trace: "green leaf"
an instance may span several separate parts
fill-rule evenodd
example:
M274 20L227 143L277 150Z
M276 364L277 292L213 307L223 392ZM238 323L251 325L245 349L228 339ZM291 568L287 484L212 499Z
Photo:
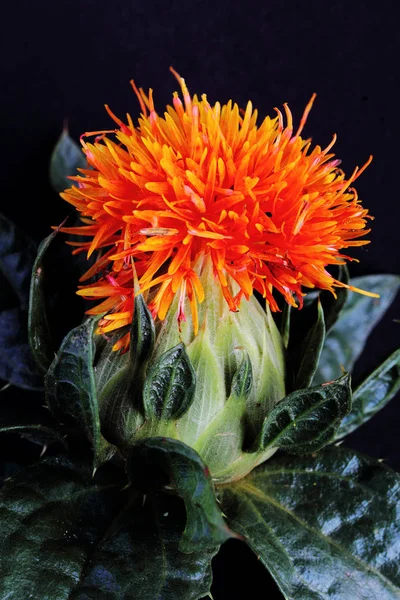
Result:
M94 452L96 466L102 459L102 440L100 432L100 422L93 366L93 358L94 350L93 333L96 320L89 318L86 322L71 331L62 342L60 349L52 363L45 378L46 399L49 407L54 416L64 422L72 422L88 437L92 444Z
M60 443L66 448L66 444L64 438L59 432L54 429L38 423L29 423L1 424L0 422L0 433L4 433L19 434L24 437L35 443L43 445L45 450L51 443Z
M184 344L180 343L164 353L153 363L145 379L143 391L143 401L146 418L150 419L154 417L166 420L181 418L190 407L194 394L196 381L196 377Z
M44 256L58 231L54 231L42 241L39 246L37 255L33 266L30 287L30 294L28 318L28 334L30 346L35 360L40 369L45 373L48 369L54 357L54 345L47 315L47 309L44 289L45 277L45 273L43 261Z
M182 554L178 548L181 533L183 508L177 498L161 496L148 498L143 506L142 498L136 505L126 491L122 493L123 479L109 469L94 480L86 470L67 461L50 459L19 473L4 485L0 505L0 532L2 543L0 554L0 597L10 600L120 600L130 598L137 600L157 600L161 598L179 600L196 600L208 593L211 583L211 558L215 551L197 551L190 555Z
M329 383L303 390L297 390L278 403L265 420L261 434L261 448L275 447L283 449L294 454L306 454L317 451L332 440L339 426L342 419L351 409L351 397L350 376L346 374L337 380Z
M380 294L380 298L376 299L353 292L349 294L340 318L335 324L327 336L321 355L318 369L314 379L315 384L333 380L340 376L343 367L346 371L351 372L356 361L363 350L369 334L382 317L394 299L400 286L400 277L393 275L373 275L355 278L351 281L351 285L364 290Z
M231 527L246 538L247 542L273 576L287 600L348 600L353 599L374 600L392 600L400 598L400 522L398 518L400 507L400 479L398 475L372 459L358 455L344 448L331 447L313 457L299 458L285 456L269 461L235 484L221 487L221 501Z
M130 350L131 360L136 369L144 367L151 356L153 351L155 339L155 330L154 321L141 293L135 297L134 308L134 314L131 327Z
M341 312L345 306L349 293L347 288L343 287L339 287L335 289L336 298L331 292L326 290L321 292L319 296L323 308L325 321L326 332L329 332L333 326L340 317ZM349 284L349 273L347 265L340 265L337 279L346 285Z
M43 378L34 360L29 346L27 329L29 296L29 286L32 268L35 259L36 249L34 242L26 236L10 221L0 213L0 378L14 385L25 389L36 390L43 390Z
M50 161L50 181L53 188L57 193L63 192L67 188L71 187L73 183L68 177L77 175L77 168L87 168L87 164L86 159L81 149L72 139L68 133L68 131L65 127L52 153Z
M128 456L127 469L130 479L136 487L144 489L159 489L169 485L185 501L187 520L185 529L179 546L181 551L189 553L199 549L209 549L219 545L227 539L232 536L224 521L216 500L212 480L208 469L194 450L180 441L161 437L154 437L141 440L131 448Z
M197 600L209 594L212 579L211 560L218 548L204 549L197 549L191 554L182 553L179 546L183 508L178 498L164 495L160 497L150 494L146 499L144 507L136 507L135 511L130 510L128 514L128 525L120 526L115 534L103 542L96 551L82 582L72 595L70 600L118 600L122 599L147 600Z
M325 339L325 328L324 313L321 302L317 299L317 318L314 324L309 331L303 343L300 348L299 354L301 358L295 379L294 389L307 388L311 383L316 371Z
M353 393L352 410L343 420L336 435L336 439L341 439L359 427L368 420L388 403L397 393L400 389L400 349L398 349L359 386Z

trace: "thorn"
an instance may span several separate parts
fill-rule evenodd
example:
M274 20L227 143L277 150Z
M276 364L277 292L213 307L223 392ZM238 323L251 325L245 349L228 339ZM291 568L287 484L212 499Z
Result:
M42 457L44 455L47 450L48 447L46 443L44 446L43 444L42 452L41 450L40 457Z
M94 466L92 473L92 477L93 479L95 475L97 471L97 469L99 467L96 466Z
M10 388L12 384L9 382L4 385L4 386L0 388L0 392L2 392L9 388L9 386Z
M339 441L334 444L336 446L334 447L339 447L342 443L343 445L344 440L341 440Z
M146 500L146 494L144 494L143 497L142 504L142 508L145 504Z

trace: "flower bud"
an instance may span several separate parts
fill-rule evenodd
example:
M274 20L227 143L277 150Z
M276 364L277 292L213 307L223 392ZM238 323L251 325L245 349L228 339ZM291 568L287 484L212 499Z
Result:
M116 424L118 431L118 442L128 444L145 437L162 436L178 439L196 450L210 470L215 482L222 483L241 478L258 464L271 456L275 450L258 451L255 444L265 418L277 402L285 396L284 378L285 372L282 340L269 309L264 310L256 298L242 299L238 312L231 312L223 296L220 286L216 284L211 261L199 259L196 269L208 300L200 305L198 317L199 329L195 335L190 309L181 303L178 295L173 301L163 322L158 321L154 346L147 364L134 362L134 352L143 353L142 349L137 347L133 333L131 338L132 350L131 355L113 356L107 352L106 364L121 363L100 394L103 428L106 433ZM150 314L145 315L143 298L137 295L133 328L139 338L141 329L148 332ZM183 309L185 317L184 321L177 319ZM230 286L235 294L235 284L231 281Z

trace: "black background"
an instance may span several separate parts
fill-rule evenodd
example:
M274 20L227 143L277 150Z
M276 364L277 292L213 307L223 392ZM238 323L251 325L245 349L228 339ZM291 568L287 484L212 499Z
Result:
M50 225L59 223L70 209L52 193L48 181L48 159L66 118L74 138L87 131L113 127L102 105L107 102L119 117L129 111L134 120L140 112L129 82L132 77L143 89L154 88L156 107L160 113L178 86L168 69L171 64L185 78L191 93L207 93L209 102L235 100L243 107L250 98L262 117L288 101L296 122L314 90L318 95L304 133L322 146L329 144L333 133L339 134L335 150L347 174L373 154L375 160L356 184L360 196L374 217L370 245L353 253L361 262L351 264L351 275L400 272L398 224L400 220L399 184L398 65L400 54L396 2L382 0L362 2L292 1L238 2L199 0L172 2L121 0L41 1L15 0L2 7L1 60L1 210L38 241L48 233ZM260 566L239 542L228 542L217 561L220 570L213 591L215 599L273 596L272 585ZM346 441L346 445L383 459L391 466L400 469L398 446L399 408L396 400ZM393 307L375 333L355 372L360 378L398 346L400 326L392 321L400 316L399 305Z

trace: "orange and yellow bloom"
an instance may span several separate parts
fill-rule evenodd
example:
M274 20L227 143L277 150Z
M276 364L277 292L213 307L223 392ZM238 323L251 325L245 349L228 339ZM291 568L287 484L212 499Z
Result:
M244 112L230 101L225 105L210 105L206 97L190 96L184 80L175 73L181 87L183 103L176 92L163 117L155 111L152 90L147 95L132 83L139 100L142 114L136 127L128 114L126 124L106 108L118 126L115 130L84 134L82 144L89 168L73 179L77 184L61 195L81 213L83 226L63 228L65 232L87 236L88 243L74 242L76 252L99 253L95 263L82 278L83 285L78 293L88 298L102 299L101 303L87 312L104 315L99 323L99 332L106 333L128 325L132 320L134 301L134 276L138 278L139 293L146 293L153 316L163 320L175 296L179 296L178 320L185 320L185 301L189 300L195 332L197 328L197 305L205 299L197 266L201 257L211 262L214 276L231 311L238 311L242 298L249 299L255 289L260 292L273 311L278 309L272 290L277 289L292 306L302 305L305 288L333 289L344 284L333 278L325 268L329 265L343 264L349 257L342 253L343 249L368 243L359 239L367 233L368 212L362 205L352 184L371 161L346 178L331 150L335 137L325 150L300 136L315 96L307 105L297 130L293 129L292 116L287 105L272 118L267 117L257 126L258 115L249 101ZM129 344L129 333L116 346L121 349ZM85 140L90 135L97 135L92 143ZM93 276L97 282L86 284Z

